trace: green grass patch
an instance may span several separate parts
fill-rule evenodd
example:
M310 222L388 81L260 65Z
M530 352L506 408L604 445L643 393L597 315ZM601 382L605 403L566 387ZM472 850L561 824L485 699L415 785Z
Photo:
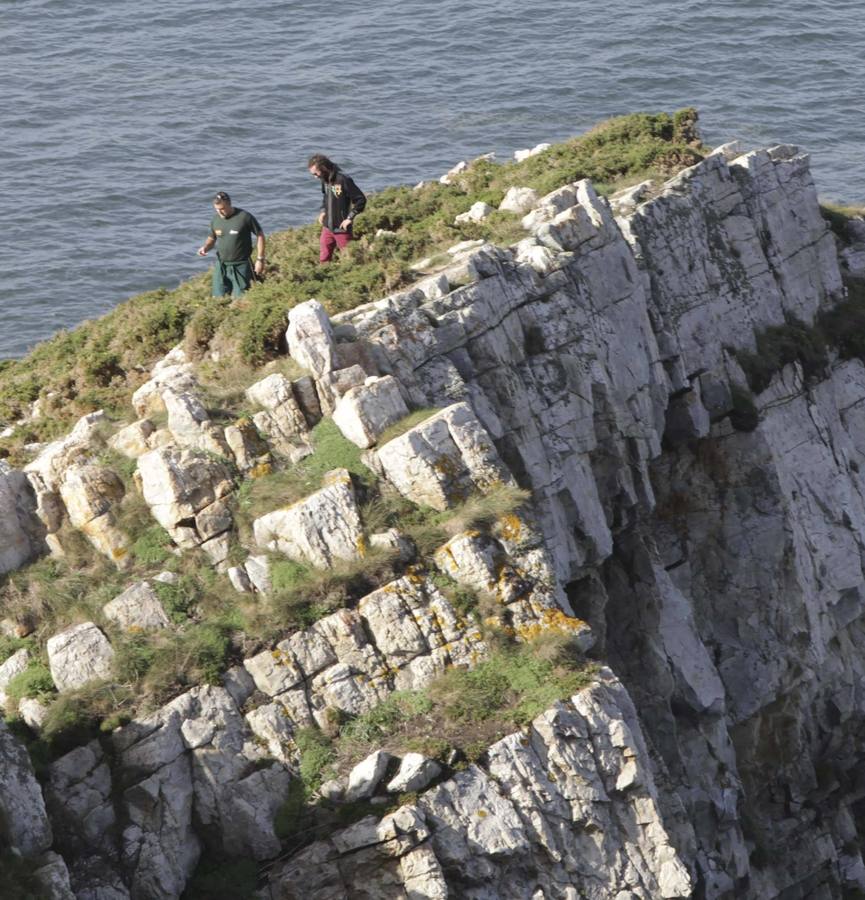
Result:
M32 641L25 638L11 637L0 634L0 664L4 663L7 659L23 648L32 648Z
M55 686L48 666L42 661L38 659L31 659L26 669L11 679L5 690L8 697L16 704L25 698L45 699L55 693Z

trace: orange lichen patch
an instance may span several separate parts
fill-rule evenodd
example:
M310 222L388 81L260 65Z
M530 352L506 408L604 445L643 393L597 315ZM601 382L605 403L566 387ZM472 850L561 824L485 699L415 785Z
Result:
M569 616L558 609L548 608L543 610L539 621L518 626L515 631L517 637L526 641L532 640L548 629L565 634L577 634L589 628L586 622L576 617Z
M343 469L336 469L325 474L322 480L323 487L325 487L337 484L351 484L351 477L347 470Z
M128 556L129 552L127 548L124 548L114 548L111 552L112 558L116 561L120 561L124 559Z
M484 818L488 816L488 812L483 809L479 809L476 814L479 818Z
M497 530L502 539L509 541L518 541L523 529L523 524L520 518L514 514L507 514L499 518Z
M252 479L258 479L272 474L273 469L270 461L266 461L257 464L250 470L249 474Z
M362 534L356 539L356 548L358 553L361 558L367 555L368 549L368 544L365 536Z

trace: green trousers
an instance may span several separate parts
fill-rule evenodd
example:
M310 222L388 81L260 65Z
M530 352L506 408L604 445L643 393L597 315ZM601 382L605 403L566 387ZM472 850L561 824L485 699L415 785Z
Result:
M236 296L243 294L249 287L252 281L253 269L248 259L238 262L224 262L217 258L216 264L213 271L212 288L212 296L217 297L229 294Z

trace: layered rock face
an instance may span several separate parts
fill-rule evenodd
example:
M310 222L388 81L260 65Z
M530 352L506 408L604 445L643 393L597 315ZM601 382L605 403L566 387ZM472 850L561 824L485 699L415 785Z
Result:
M865 579L865 366L856 361L834 364L816 385L788 365L756 399L760 422L752 432L735 431L729 416L745 379L733 351L755 348L755 330L796 317L807 324L844 297L834 239L820 216L806 158L789 146L745 154L727 146L664 185L643 184L606 202L582 181L542 197L508 193L529 235L509 250L471 242L453 249L451 262L408 290L329 319L314 300L291 310L287 344L312 375L293 381L273 374L248 390L257 426L217 428L197 398L193 368L175 351L133 399L139 416L166 409L169 429L155 430L146 418L110 438L115 449L137 459L142 497L180 549L203 549L217 567L228 567L235 476L217 456L232 457L240 473L312 452L308 430L325 414L360 448L370 468L410 502L444 511L478 493L517 485L531 493L530 506L486 533L457 533L428 562L457 582L492 595L517 638L556 623L605 664L591 687L556 705L461 770L444 771L425 760L375 755L321 795L387 802L405 790L420 794L388 816L369 818L285 856L273 820L297 773L296 729L367 711L397 690L422 688L450 665L473 665L487 651L481 631L458 614L429 577L410 572L248 659L214 686L203 686L52 763L43 792L54 835L38 804L42 797L10 735L0 732L0 758L34 797L28 813L16 792L0 800L0 842L35 858L80 898L179 898L202 853L262 861L261 896L276 898L522 898L526 900L843 897L865 890L862 790ZM71 437L46 449L30 470L31 488L0 469L0 509L11 536L0 569L20 566L67 515L105 553L122 565L125 540L111 520L112 481ZM255 520L256 546L322 569L362 557L368 544L400 548L399 534L366 535L349 474L337 469L311 496ZM49 656L57 687L70 689L109 670L112 649L94 623L85 623L52 638ZM105 607L125 628L166 628L166 614L147 584L135 585ZM227 571L238 591L268 594L267 557L252 555ZM386 427L421 406L438 410L394 440L378 443Z

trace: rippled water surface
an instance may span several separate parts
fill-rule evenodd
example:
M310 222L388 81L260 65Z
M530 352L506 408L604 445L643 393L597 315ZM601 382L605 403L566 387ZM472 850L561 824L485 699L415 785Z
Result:
M210 265L194 255L204 236L214 190L228 189L238 204L256 213L268 231L311 220L318 208L319 194L304 165L311 151L332 154L366 190L436 176L465 156L494 150L501 156L538 141L566 138L613 114L697 105L708 143L740 138L750 145L791 141L810 152L820 195L865 203L865 175L862 168L865 16L854 0L789 0L783 4L752 0L657 0L650 4L548 0L434 0L379 0L372 4L155 2L54 0L0 0L0 181L7 238L0 292L0 358L20 354L48 334L105 311L132 293L175 284Z

